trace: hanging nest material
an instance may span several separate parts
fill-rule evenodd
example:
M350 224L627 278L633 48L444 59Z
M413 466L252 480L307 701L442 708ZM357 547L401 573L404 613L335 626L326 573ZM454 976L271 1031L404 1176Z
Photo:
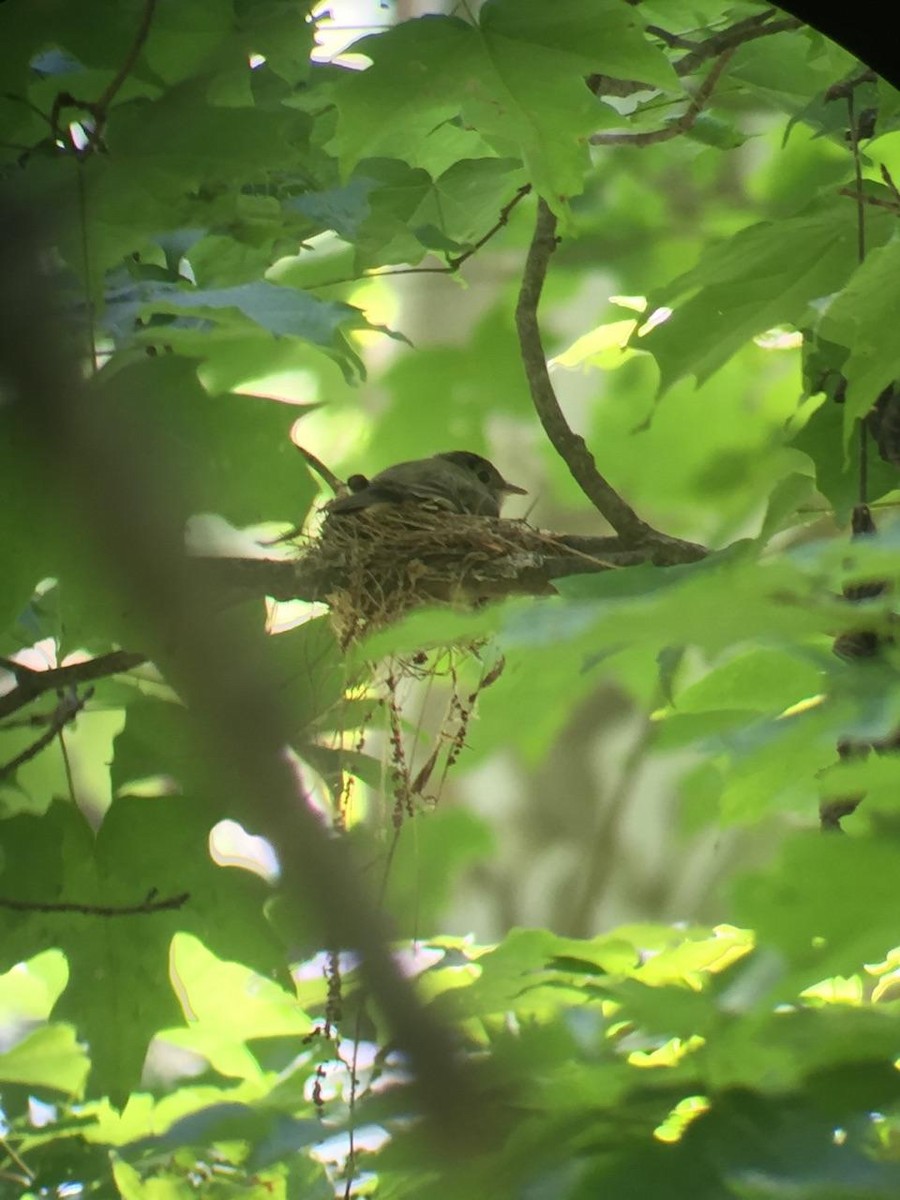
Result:
M318 537L309 543L302 558L303 567L333 581L326 598L341 641L346 644L373 630L388 625L415 608L427 604L448 604L457 607L471 607L517 590L515 582L530 562L541 560L554 540L521 521L471 515L411 504L365 509L351 514L327 515Z

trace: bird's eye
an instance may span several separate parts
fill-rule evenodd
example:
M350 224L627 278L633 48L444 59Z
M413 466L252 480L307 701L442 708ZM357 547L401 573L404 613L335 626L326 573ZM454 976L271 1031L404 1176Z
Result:
M490 472L484 469L477 471L477 476L480 481L485 484L490 484L491 480L491 476Z

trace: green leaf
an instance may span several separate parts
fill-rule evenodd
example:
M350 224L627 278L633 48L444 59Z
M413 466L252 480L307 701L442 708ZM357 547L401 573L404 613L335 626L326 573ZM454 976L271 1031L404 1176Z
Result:
M578 606L545 605L530 621L507 631L536 641L568 637L567 625L579 632L592 624L596 648L638 644L656 650L668 645L694 644L716 653L756 638L782 643L828 629L834 616L816 608L816 586L785 561L759 562L732 553L709 558L694 566L659 569L641 567L606 573L573 577L561 582L566 594L582 601ZM648 575L659 577L656 589L644 591L641 585ZM784 603L787 597L794 595L796 603ZM736 595L742 598L739 606L732 602Z
M12 1048L0 1054L0 1081L63 1092L75 1097L82 1095L90 1064L83 1047L77 1041L72 1026L53 1024L34 1030Z
M401 827L387 877L386 904L393 917L398 936L415 938L438 929L441 916L450 898L452 885L466 867L488 858L494 848L491 834L482 820L460 808L445 810L439 808L431 812L421 812L406 820Z
M734 238L707 251L696 266L656 294L656 304L674 308L673 315L634 344L653 353L659 363L661 391L685 375L694 374L700 383L714 373L750 338L782 323L801 325L811 303L841 289L855 270L857 259L855 215L850 203L831 203L817 211L776 222L764 222L740 231ZM884 215L873 215L869 225L870 246L878 246L890 236L891 228Z
M551 11L539 0L498 0L483 7L478 28L453 18L428 17L406 22L387 33L358 43L354 49L371 57L374 64L367 70L337 82L335 94L340 116L334 147L347 171L363 158L375 155L398 158L414 152L440 124L458 116L479 131L499 153L520 155L535 188L556 205L559 197L580 194L587 162L586 137L610 118L583 81L592 72L602 72L674 90L680 87L665 57L646 41L635 16L615 0L597 0L588 12L579 0L564 0Z
M505 419L527 419L532 404L523 372L511 313L495 307L482 318L471 335L470 352L461 356L457 346L450 344L427 345L400 352L382 378L393 402L371 433L367 464L385 466L393 462L437 452L459 445L491 457L513 482L517 482L514 463L505 463L489 446L483 418L486 411L502 413ZM505 511L514 512L518 497L511 500Z
M203 809L184 799L126 797L114 802L96 837L73 806L57 802L42 819L24 815L0 823L3 866L0 882L4 897L24 906L24 912L0 911L3 944L2 969L52 946L65 951L71 978L52 1015L71 1022L88 1043L91 1059L90 1094L109 1094L115 1103L122 1103L139 1079L147 1045L158 1029L181 1023L181 1010L167 978L169 943L176 930L190 930L219 955L238 959L266 976L284 972L282 953L262 914L268 887L248 872L214 866L208 851L209 822ZM113 915L83 909L128 907L147 903L152 911ZM186 893L185 902L169 909L152 906ZM42 906L77 905L76 911L42 910Z
M761 942L777 948L784 954L787 972L778 990L782 996L831 976L852 973L861 963L881 961L896 942L896 877L900 855L900 847L893 838L839 838L809 833L793 835L785 844L774 869L753 874L737 882L734 892L737 920L754 928Z
M356 269L387 263L418 262L428 248L457 253L464 244L478 239L496 222L503 206L511 200L525 181L518 160L489 158L458 162L433 181L427 172L393 159L365 159L358 166L356 183L367 185L365 211L359 211L353 238L357 246ZM297 206L305 208L304 198L298 199Z
M208 65L210 58L231 32L233 20L233 6L230 0L180 0L178 5L162 5L154 16L143 51L146 62L159 77L169 84L181 81ZM249 72L249 68L245 62L245 70Z
M290 429L304 410L262 397L240 394L210 396L197 380L197 363L174 356L157 356L100 372L90 384L96 402L115 406L118 411L131 414L136 427L151 434L170 470L181 468L193 512L217 512L238 526L273 520L301 521L314 499L315 488L291 440Z
M311 6L310 0L238 0L234 5L246 55L259 54L266 58L266 66L291 85L297 85L308 78L310 71L310 54L314 46L314 24L308 17Z
M857 421L869 411L880 392L900 376L900 352L894 336L900 314L900 238L895 236L888 244L870 249L866 257L831 304L821 322L821 331L824 337L847 348L851 352L842 370L848 382L844 410L845 443Z
M841 405L826 399L809 402L814 409L801 430L792 440L792 445L810 458L814 466L816 487L834 508L836 519L846 522L859 497L859 462L857 454L846 448L844 437L844 419ZM868 495L871 500L879 499L897 487L898 478L896 468L883 460L870 450L868 457Z
M266 330L274 336L301 338L318 346L336 360L348 379L365 376L362 362L346 338L351 330L370 328L359 309L337 301L320 300L306 292L262 280L225 288L189 289L166 283L138 287L122 297L116 309L116 319L120 328L142 314L146 317L154 314L194 312L221 324L223 337L244 331L247 321ZM177 342L177 332L163 326L150 332L145 339L151 342Z
M756 710L777 713L803 698L815 695L823 685L823 673L814 666L789 653L763 647L756 647L730 659L678 694L675 706L678 712L699 712L718 709Z
M309 729L316 721L323 721L327 728L328 715L340 709L345 685L344 663L327 616L265 639L261 652L279 705L289 717L303 754ZM203 770L197 766L197 747L185 722L183 709L177 703L147 698L129 705L125 727L116 739L111 775L114 794L139 781L168 778L175 781L185 793L193 792L203 780ZM216 810L219 816L232 815L220 807Z

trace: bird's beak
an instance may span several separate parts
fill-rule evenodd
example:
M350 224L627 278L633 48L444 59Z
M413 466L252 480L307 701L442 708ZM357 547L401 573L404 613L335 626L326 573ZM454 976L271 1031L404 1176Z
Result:
M517 494L524 495L528 494L526 489L517 485L508 482L504 480L502 486L503 492L509 494Z

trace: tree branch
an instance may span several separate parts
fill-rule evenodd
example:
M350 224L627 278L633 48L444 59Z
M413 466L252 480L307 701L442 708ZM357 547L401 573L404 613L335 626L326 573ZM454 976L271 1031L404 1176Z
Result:
M0 896L0 908L20 912L63 913L74 913L91 916L114 917L148 914L161 911L181 909L190 897L190 892L185 892L159 900L155 899L156 889L151 889L144 901L133 905L119 906L96 905L73 902L42 902L22 901Z
M359 274L337 278L315 285L315 290L340 284L354 282L361 279L418 274L428 274L451 275L458 273L462 266L506 226L513 210L532 190L532 184L528 183L521 186L512 198L500 211L497 221L473 244L457 255L448 257L444 265L438 266L417 266L378 268L364 271Z
M61 698L54 711L48 715L48 728L32 743L11 760L0 767L0 779L10 776L21 766L34 758L54 740L64 727L75 719L93 693L93 687L80 697L73 691Z
M550 260L556 245L556 218L543 198L539 198L535 230L526 260L516 311L516 322L522 358L535 408L547 436L568 467L573 477L594 506L622 538L626 550L649 548L652 561L660 563L695 561L707 553L702 547L661 534L642 520L600 472L582 437L571 430L561 409L550 378L540 332L537 311Z
M118 650L84 661L46 670L35 670L10 659L0 660L0 665L16 677L16 686L0 698L0 719L9 716L39 696L49 691L69 688L104 677L130 670L146 661L144 655L123 650Z
M519 548L473 564L460 561L460 572L454 572L445 597L439 595L439 587L431 591L431 598L477 601L519 595L546 595L555 592L554 581L567 575L592 574L653 560L654 548L627 547L618 537L589 537L531 532L535 535ZM265 595L279 601L300 600L326 603L332 595L348 588L349 582L344 563L312 555L293 560L212 556L192 559L192 567L201 579L235 602ZM480 518L486 526L495 526L505 546L516 536L517 523L498 518ZM417 550L416 563L428 572L428 557Z
M657 130L626 132L602 132L592 135L589 140L592 145L622 145L645 146L670 140L687 132L692 128L701 112L708 103L729 60L734 53L734 47L723 52L696 93L687 109L681 116L667 125Z
M692 74L706 61L756 39L802 28L805 23L794 17L787 17L773 21L769 19L779 11L773 8L763 13L749 17L706 39L674 64L675 71L681 77Z
M82 100L65 91L58 93L54 100L49 120L54 139L67 142L77 157L84 158L96 150L102 138L111 104L133 69L149 34L158 0L145 0L144 11L133 41L118 71L96 101ZM94 122L93 128L86 130L87 143L81 150L77 149L59 127L60 113L69 107L91 113Z
M673 49L685 49L689 51L673 64L676 74L683 78L693 74L706 61L752 40L804 27L804 22L796 18L786 18L776 21L770 20L779 10L772 8L711 35L702 42L695 42L654 25L648 25L645 30ZM625 80L597 74L588 77L588 85L594 93L624 97L647 89L646 83L638 80Z

